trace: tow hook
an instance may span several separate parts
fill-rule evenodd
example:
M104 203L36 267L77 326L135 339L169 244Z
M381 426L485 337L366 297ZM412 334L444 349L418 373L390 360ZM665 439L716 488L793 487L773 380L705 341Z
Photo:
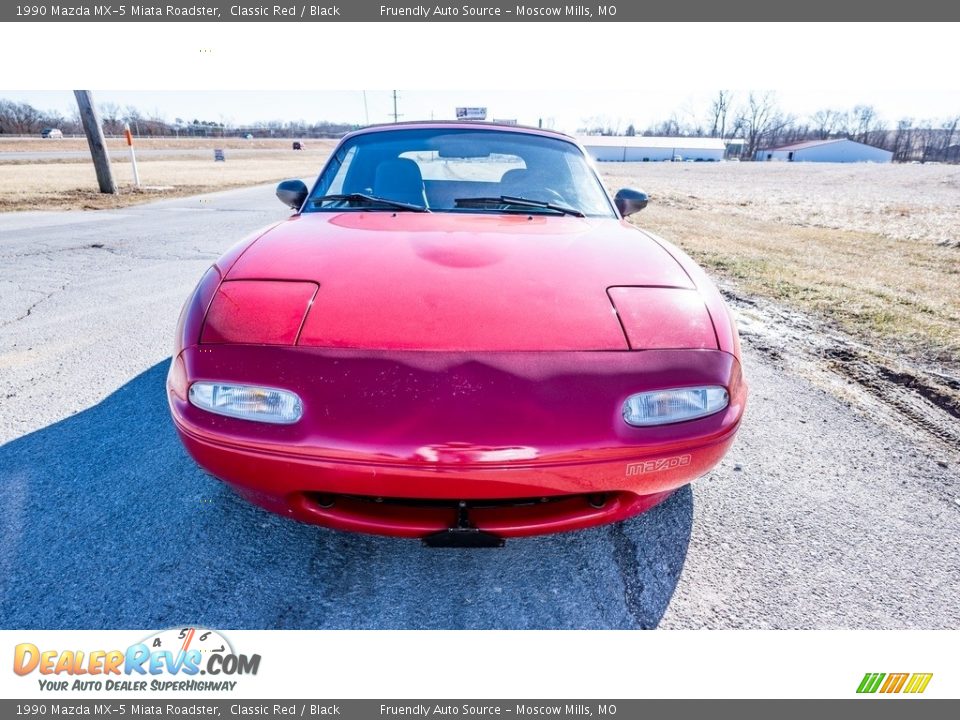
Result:
M427 536L422 539L423 546L434 548L496 548L504 546L505 540L501 537L472 526L469 519L469 508L466 501L459 501L457 509L456 525L445 530Z

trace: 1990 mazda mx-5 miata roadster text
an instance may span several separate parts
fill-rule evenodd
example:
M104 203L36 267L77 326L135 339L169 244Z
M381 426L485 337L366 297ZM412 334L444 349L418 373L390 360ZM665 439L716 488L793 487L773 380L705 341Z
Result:
M311 190L299 180L281 182L276 194L296 211L292 216L241 241L205 273L181 314L167 387L173 419L186 448L202 467L267 509L331 528L421 538L431 545L496 545L506 537L575 529L624 519L650 508L718 463L734 439L746 402L737 331L718 291L697 265L676 247L622 219L647 205L647 195L627 188L611 201L581 147L560 133L479 123L411 123L368 128L343 137Z

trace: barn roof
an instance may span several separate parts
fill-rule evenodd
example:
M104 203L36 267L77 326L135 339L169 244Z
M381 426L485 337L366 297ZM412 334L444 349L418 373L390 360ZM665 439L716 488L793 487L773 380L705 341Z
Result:
M587 147L631 147L664 148L668 149L679 148L725 150L726 146L724 141L718 138L688 137L619 136L578 136L578 142Z
M770 151L793 151L813 147L837 143L847 141L847 138L834 138L836 139L815 140L805 141L764 149Z
M884 150L875 146L860 142L847 138L835 138L833 139L804 141L770 148L764 148L762 152L779 151L793 151L844 142L880 150Z

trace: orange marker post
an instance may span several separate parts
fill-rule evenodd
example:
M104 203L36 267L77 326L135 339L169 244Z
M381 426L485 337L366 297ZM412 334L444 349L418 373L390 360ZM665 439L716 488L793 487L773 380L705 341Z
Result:
M133 140L130 128L129 123L125 123L124 128L124 133L130 153L135 186L139 189L141 185L135 153L133 145Z

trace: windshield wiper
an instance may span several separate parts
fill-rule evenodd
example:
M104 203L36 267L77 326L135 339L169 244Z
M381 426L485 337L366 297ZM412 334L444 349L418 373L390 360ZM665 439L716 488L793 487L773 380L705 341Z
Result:
M349 193L347 194L334 194L313 198L311 200L311 204L316 206L323 202L332 201L360 202L372 205L379 205L388 207L416 212L431 212L426 206L403 202L362 193Z
M465 207L496 204L501 205L510 205L522 207L547 209L567 215L578 217L585 217L584 213L579 210L565 206L548 202L506 195L496 197L474 197L458 198L454 200L456 206Z

